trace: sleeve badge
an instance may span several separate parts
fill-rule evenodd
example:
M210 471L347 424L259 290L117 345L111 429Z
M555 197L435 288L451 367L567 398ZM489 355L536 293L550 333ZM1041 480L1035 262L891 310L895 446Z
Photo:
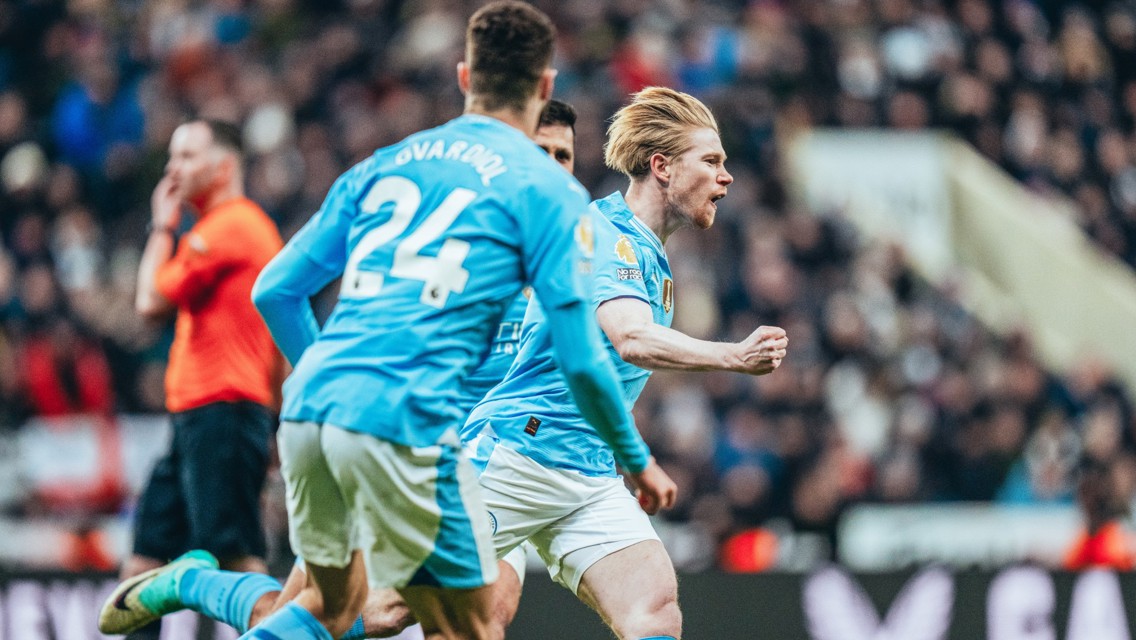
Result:
M625 263L634 264L639 264L630 239L625 235L620 235L615 245L615 253L617 257Z
M590 214L586 213L579 218L575 232L575 239L580 252L583 257L590 260L594 255L595 247L595 236L592 219Z

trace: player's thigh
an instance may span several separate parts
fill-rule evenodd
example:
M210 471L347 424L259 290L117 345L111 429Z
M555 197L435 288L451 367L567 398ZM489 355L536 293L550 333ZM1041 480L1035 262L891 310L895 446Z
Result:
M628 547L647 540L658 541L658 536L646 515L618 477L589 479L591 492L584 495L576 510L546 527L532 537L531 541L544 561L553 580L576 593L583 575L591 566L606 557Z
M493 619L494 592L491 586L472 589L443 589L419 585L406 587L399 591L416 615L426 638L469 638L473 640L499 640L504 637L504 631Z
M323 448L351 511L358 548L364 551L371 588L397 588L412 584L423 584L452 589L472 589L494 582L498 573L488 518L477 485L477 475L456 446L407 447L365 434L327 426L323 438Z
M211 403L185 412L187 423L175 434L182 457L180 471L190 525L190 546L210 551L223 561L248 556L264 557L266 551L262 524L260 499L267 472L272 418L267 408L252 401Z
M592 564L584 573L577 592L580 599L598 612L605 621L622 636L630 634L669 635L677 636L681 631L681 617L677 605L677 582L673 565L662 543L657 540L646 540L612 553Z
M353 533L347 504L325 457L321 440L324 428L315 423L283 421L277 435L281 471L286 487L286 499L289 517L289 532L293 550L305 559L322 566L345 568L350 560L353 547Z

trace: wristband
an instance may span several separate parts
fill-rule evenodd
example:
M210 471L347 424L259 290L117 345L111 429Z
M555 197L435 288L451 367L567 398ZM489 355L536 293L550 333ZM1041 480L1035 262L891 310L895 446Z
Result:
M147 223L146 230L147 235L157 232L161 232L172 236L176 235L176 231L172 227L166 226L155 226L152 221Z

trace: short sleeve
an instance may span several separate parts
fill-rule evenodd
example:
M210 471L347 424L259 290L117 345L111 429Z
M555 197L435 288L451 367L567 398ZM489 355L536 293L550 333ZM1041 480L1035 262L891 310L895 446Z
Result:
M564 175L528 187L516 219L522 235L524 263L527 278L545 308L555 308L579 302L585 302L590 299L591 261L595 250L594 221L588 210L587 192L570 176L557 168Z
M597 232L597 244L593 270L594 274L593 302L597 307L606 301L627 297L636 298L650 304L650 299L646 286L643 269L644 263L641 247L629 236L619 232L607 219L601 219L596 222ZM602 218L601 214L596 214L596 218Z

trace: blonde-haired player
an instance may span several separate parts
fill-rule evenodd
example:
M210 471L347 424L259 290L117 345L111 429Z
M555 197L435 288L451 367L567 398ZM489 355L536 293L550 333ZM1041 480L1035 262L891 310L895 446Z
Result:
M575 408L550 346L548 325L538 302L529 305L517 358L503 381L475 407L461 434L473 463L483 469L479 484L494 526L495 546L502 550L526 539L536 547L554 579L596 610L621 639L679 638L682 626L673 565L646 516L673 504L673 490L658 501L642 494L637 504L618 476L611 451ZM784 330L761 326L739 344L701 341L669 328L676 299L663 243L680 227L709 228L733 178L724 168L725 157L713 115L697 98L670 89L654 87L641 91L613 118L605 151L605 162L631 180L625 196L617 192L593 203L595 243L593 304L629 406L638 397L652 369L729 370L758 376L778 368L788 346Z

